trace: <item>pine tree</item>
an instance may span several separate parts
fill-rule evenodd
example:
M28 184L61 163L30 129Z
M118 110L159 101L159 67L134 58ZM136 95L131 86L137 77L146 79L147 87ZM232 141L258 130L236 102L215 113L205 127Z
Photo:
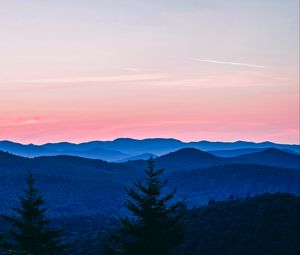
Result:
M3 254L3 248L2 250L3 246L3 236L0 232L0 255L2 251ZM1 216L0 215L0 217L1 217Z
M8 234L6 242L6 254L47 255L54 255L63 254L66 246L60 242L60 230L52 229L48 226L51 222L44 216L47 209L43 207L45 201L33 184L36 184L30 172L27 179L27 187L24 191L24 195L19 197L20 207L12 209L15 211L15 215L11 216L5 216L4 218L10 223L12 227Z
M133 217L121 218L121 226L119 230L111 234L112 240L110 245L105 245L105 250L107 254L138 255L168 255L176 246L180 244L183 239L184 227L182 220L184 213L184 206L182 202L177 202L170 205L170 200L172 200L175 194L175 190L165 195L161 193L168 181L161 181L161 175L164 171L163 169L155 170L154 165L154 160L150 159L148 163L148 169L145 170L146 175L145 184L138 182L134 183L134 187L126 190L129 196L126 205Z

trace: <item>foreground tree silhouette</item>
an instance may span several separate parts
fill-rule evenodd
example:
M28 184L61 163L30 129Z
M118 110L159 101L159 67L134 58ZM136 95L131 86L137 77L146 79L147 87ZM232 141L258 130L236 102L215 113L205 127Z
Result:
M66 246L60 243L59 239L60 235L60 230L52 229L48 227L50 221L45 218L45 213L47 209L43 207L44 201L42 197L34 186L35 182L30 172L27 179L27 187L24 191L24 195L19 198L20 204L20 208L14 208L16 215L12 216L3 216L12 226L12 228L8 233L8 237L5 246L6 254L54 255L63 254Z
M2 246L3 248L3 236L0 232L0 255L2 251L3 254Z
M160 176L164 171L163 169L157 170L154 169L154 160L150 159L148 163L148 169L145 170L146 176L144 185L140 182L134 183L134 187L126 190L130 198L127 201L126 206L132 214L133 217L126 217L121 219L121 228L111 235L112 241L109 245L105 245L105 252L109 255L168 255L176 246L180 244L183 239L184 226L182 220L185 208L182 202L177 202L169 206L170 200L174 197L175 191L162 196L162 188L166 185L167 181L161 181Z

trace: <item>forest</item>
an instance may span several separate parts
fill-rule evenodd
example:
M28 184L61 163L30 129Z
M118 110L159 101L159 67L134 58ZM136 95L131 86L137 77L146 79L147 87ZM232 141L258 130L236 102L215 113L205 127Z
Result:
M3 213L0 222L0 238L2 254L51 255L61 254L114 255L128 255L149 254L167 255L236 254L279 254L295 255L300 253L300 223L299 219L300 209L300 196L289 193L265 193L257 195L248 194L242 197L232 195L222 202L211 199L205 205L192 207L188 205L187 199L177 196L178 190L168 188L168 180L166 180L165 170L156 168L154 159L149 159L143 177L138 181L134 182L124 190L124 213L107 214L101 213L61 216L48 214L50 209L47 202L36 186L37 182L33 174L29 171L26 178L27 183L22 192L15 207L8 213Z

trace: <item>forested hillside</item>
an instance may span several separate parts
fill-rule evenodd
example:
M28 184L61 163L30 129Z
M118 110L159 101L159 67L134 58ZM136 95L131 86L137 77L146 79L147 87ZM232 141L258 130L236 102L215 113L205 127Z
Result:
M219 202L211 201L207 206L199 207L190 210L186 218L186 222L188 226L184 243L173 253L177 255L187 254L192 255L199 255L206 254L217 255L221 254L226 255L295 255L300 253L300 197L288 194L276 193L278 194L265 194L261 196L245 198L246 199L234 199L223 202ZM107 229L111 229L112 224L117 224L117 220L107 218L106 222L98 219L94 216L81 219L80 225L73 226L70 221L66 227L76 229L79 236L71 236L77 240L71 250L71 254L101 255L98 250L101 245L101 240L107 238ZM101 231L96 231L97 227L104 226ZM79 230L82 225L82 232ZM90 226L89 230L86 226Z
M74 215L102 213L100 214L123 213L123 204L125 197L123 190L134 181L139 180L143 175L143 171L146 167L148 161L131 161L119 164L70 156L37 157L33 159L24 158L1 152L0 157L0 210L7 212L10 208L14 206L18 195L22 190L26 173L30 170L37 180L37 186L45 196L46 200L50 206L50 213L54 215ZM299 169L282 168L252 164L223 164L222 159L213 155L193 149L185 149L154 159L158 168L166 167L165 176L169 181L169 188L178 187L178 198L186 197L189 206L198 206L206 203L210 199L227 200L231 195L241 197L268 192L288 192L296 194L300 194L299 178L300 174ZM218 165L207 168L207 164L216 164Z

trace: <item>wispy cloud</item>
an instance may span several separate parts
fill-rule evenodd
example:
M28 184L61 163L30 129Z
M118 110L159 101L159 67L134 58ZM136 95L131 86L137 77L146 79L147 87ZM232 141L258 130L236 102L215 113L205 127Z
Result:
M163 74L136 74L132 75L127 75L105 76L92 76L76 77L58 78L54 78L32 79L25 79L15 80L3 81L6 83L12 83L33 84L38 84L42 83L45 84L45 83L49 84L66 83L64 84L73 83L78 83L99 82L128 82L141 81L154 80L161 79L167 77Z
M38 123L39 121L35 119L27 119L29 120L25 120L19 123L19 125L29 125Z
M230 65L237 66L241 66L253 68L265 68L265 66L261 65L245 63L236 62L224 61L217 60L211 59L203 59L195 58L194 61L199 62L204 62L218 64Z
M136 72L134 73L139 72L139 69L135 67L127 67L123 68L124 71L131 72Z
M0 128L12 127L21 126L32 125L37 124L41 121L40 120L34 119L27 119L27 120L12 122L4 123L0 123Z

